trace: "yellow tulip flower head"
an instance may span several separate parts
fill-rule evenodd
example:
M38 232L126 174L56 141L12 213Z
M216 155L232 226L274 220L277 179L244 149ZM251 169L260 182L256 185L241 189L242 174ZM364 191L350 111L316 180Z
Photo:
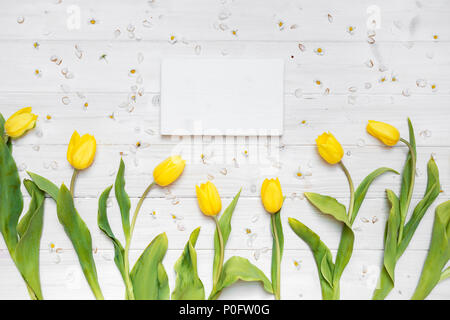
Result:
M21 109L12 115L5 123L5 130L7 135L12 138L17 138L21 136L31 129L35 127L38 116L32 113L31 114L32 108L30 107L26 107Z
M210 216L216 216L221 210L221 199L217 189L215 185L209 181L206 183L196 187L196 191L198 202L200 209L205 215Z
M67 154L67 158L68 162L72 165L72 167L78 170L83 170L89 167L93 162L95 156L96 150L96 141L94 136L88 134L84 134L81 138L77 131L75 131L72 136L69 144Z
M388 146L393 146L397 144L400 138L400 133L397 128L389 124L382 122L371 120L369 120L366 128L368 133L381 141Z
M261 190L261 197L263 205L266 211L272 214L276 213L281 209L283 202L283 196L280 182L278 178L274 179L265 179L262 185Z
M171 156L163 161L154 169L153 173L154 181L159 185L164 187L174 182L180 176L183 171L185 167L185 161L178 155L174 156Z
M319 136L316 140L318 151L322 158L330 164L335 164L340 162L344 154L344 151L341 145L334 136L330 133L324 133Z

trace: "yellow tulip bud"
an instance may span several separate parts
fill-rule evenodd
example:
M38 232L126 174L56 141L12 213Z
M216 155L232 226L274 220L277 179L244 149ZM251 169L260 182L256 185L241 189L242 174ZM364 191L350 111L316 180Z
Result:
M368 133L381 141L388 146L393 146L397 144L400 138L400 134L397 128L393 126L386 123L377 121L369 120L366 128Z
M341 145L334 136L330 133L324 133L319 136L316 140L318 151L322 158L326 161L331 164L335 164L340 162L344 154L344 151Z
M180 176L183 171L185 167L185 161L178 155L174 156L170 156L162 162L154 169L153 173L154 181L159 185L164 187L174 182Z
M217 189L214 184L208 181L207 183L196 186L196 191L198 202L200 209L205 215L210 216L216 216L221 210L221 199Z
M32 113L31 114L32 108L30 107L26 107L21 109L15 113L6 121L5 126L5 130L7 135L12 138L17 138L21 136L26 132L31 129L35 127L38 116Z
M274 179L265 179L262 185L261 190L261 197L263 205L266 211L272 214L276 213L281 209L283 202L283 196L281 187L280 182L278 178Z
M96 150L96 141L94 136L88 134L84 134L81 138L77 131L75 131L72 136L68 147L67 156L68 161L75 169L79 170L83 170L89 167L93 162L95 156Z

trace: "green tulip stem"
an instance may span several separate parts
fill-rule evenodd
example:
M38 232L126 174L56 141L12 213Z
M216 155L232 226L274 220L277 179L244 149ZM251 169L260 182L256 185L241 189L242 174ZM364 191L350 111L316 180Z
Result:
M74 168L73 174L71 179L70 186L70 192L73 198L74 194L75 181L77 177L79 172L78 170Z
M408 147L410 156L411 156L411 173L410 186L408 190L408 192L406 206L405 210L406 212L401 214L402 220L404 220L400 222L399 234L398 238L398 242L399 244L402 239L403 235L403 226L405 221L404 221L406 217L406 213L408 212L410 203L411 202L414 185L415 181L416 165L416 155L413 148L410 143L406 140L402 138L400 138L401 143L402 142Z
M354 190L354 186L353 181L348 170L341 160L340 163L340 164L347 178L349 184L350 190L350 200L348 212L349 221L352 223L353 221L353 216L352 218L353 213L354 201L355 194Z
M215 222L219 240L220 250L220 257L218 267L218 271L217 271L215 279L213 279L213 292L215 292L216 287L220 278L222 270L224 258L224 244L223 237L219 224L219 222L216 215L213 218Z
M130 227L129 235L126 239L126 245L124 251L124 265L125 281L127 292L127 297L131 300L135 300L132 283L131 281L129 267L129 253L131 241L138 214L146 197L152 188L156 183L153 181L145 190L140 199L138 203L134 212Z
M276 249L276 253L277 273L276 271L277 288L274 288L274 292L275 298L276 300L280 300L280 272L281 258L279 248L280 248L279 239L276 226L275 214L279 214L280 213L278 213L271 214L272 226L273 231L273 235L276 245L277 251Z

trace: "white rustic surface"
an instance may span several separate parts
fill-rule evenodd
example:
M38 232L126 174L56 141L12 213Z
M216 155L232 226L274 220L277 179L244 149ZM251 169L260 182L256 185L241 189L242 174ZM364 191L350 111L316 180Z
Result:
M384 148L364 131L367 119L385 120L395 125L407 136L406 117L411 117L416 129L418 152L418 176L412 204L417 203L425 189L427 160L434 153L440 170L443 191L436 203L447 201L450 188L450 77L450 6L447 0L417 1L365 0L334 1L266 0L193 0L173 1L1 0L0 8L0 112L7 117L20 107L31 106L39 116L38 128L15 143L14 155L24 178L26 169L46 176L56 183L69 182L71 170L65 160L66 146L74 129L95 134L99 145L95 164L79 176L76 192L76 206L92 232L100 284L107 299L123 299L124 286L113 262L111 243L99 232L96 221L98 195L113 182L121 153L126 163L127 190L134 205L151 178L152 168L174 150L179 150L190 160L185 173L169 190L180 203L175 205L165 189L152 190L138 220L131 253L132 263L156 234L166 232L169 239L169 249L164 262L173 288L175 276L172 268L191 231L198 226L202 227L198 243L199 272L208 293L211 288L213 222L199 213L194 196L194 184L213 178L226 206L241 186L243 191L232 222L233 229L225 255L240 255L248 258L269 275L271 239L268 216L262 209L258 195L260 183L267 176L279 176L287 198L282 214L286 241L282 269L282 297L286 299L320 299L320 289L315 265L309 249L287 226L287 216L296 217L315 230L335 254L338 245L340 226L329 218L318 214L301 196L302 192L313 191L330 194L347 204L348 190L344 174L338 168L326 165L316 154L314 138L326 129L332 131L346 148L345 160L356 182L378 166L390 166L400 171L406 155L405 147ZM159 135L160 58L178 56L250 58L280 58L285 60L285 97L284 136L280 139L251 138L226 140L219 137L188 140ZM369 299L381 264L384 226L388 209L384 195L384 188L399 189L400 177L386 174L374 183L354 225L356 240L353 256L342 278L342 299ZM48 299L92 299L92 295L83 277L71 245L58 222L53 201L47 199L41 249L41 274L44 296ZM397 267L396 287L388 298L407 299L413 292L428 248L434 212L434 205L426 215ZM26 289L3 244L0 240L0 299L28 299ZM257 284L239 284L224 291L222 298L271 299ZM374 44L368 44L367 23L374 9L380 11ZM435 288L429 299L450 299L450 282L446 281ZM120 221L117 205L112 198L109 214L113 229L120 235ZM80 12L79 29L68 30L69 8ZM50 60L54 56L63 60L60 66ZM295 178L300 166L305 178ZM350 25L356 28L353 34L347 32ZM53 243L59 253L48 250ZM245 228L255 235L252 242ZM320 46L324 55L314 53ZM306 48L299 51L299 42ZM138 140L143 146L136 150Z

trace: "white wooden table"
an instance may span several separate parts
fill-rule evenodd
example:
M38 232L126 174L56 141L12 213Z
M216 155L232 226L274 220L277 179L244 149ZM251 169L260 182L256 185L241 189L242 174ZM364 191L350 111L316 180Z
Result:
M175 277L173 266L192 230L199 225L202 229L197 246L200 274L208 293L211 288L213 221L201 215L197 207L194 189L196 183L210 179L216 184L226 206L241 186L243 191L232 221L233 228L225 256L240 255L248 258L269 275L272 238L269 227L269 218L262 208L259 197L260 184L265 177L278 175L287 198L282 213L286 240L282 268L282 297L286 299L321 299L316 267L309 249L289 228L286 217L295 217L316 231L335 254L340 236L340 226L328 217L320 215L300 195L306 191L326 193L348 203L348 187L343 171L323 163L315 151L314 138L323 131L331 130L346 148L345 161L357 182L375 168L386 165L401 171L407 151L405 147L386 148L365 132L366 120L374 119L390 122L401 130L402 136L407 137L406 117L410 116L415 126L418 146L418 175L412 203L421 199L426 183L426 162L433 153L439 166L443 192L436 203L448 200L450 189L450 99L450 6L447 0L424 1L360 0L343 1L251 0L186 0L180 1L58 0L0 0L0 111L6 118L20 107L31 106L39 116L38 128L14 144L14 154L23 178L28 170L43 175L56 183L69 182L71 169L65 159L67 144L74 129L94 134L98 142L98 152L94 166L80 174L76 189L76 206L92 232L100 284L107 299L122 299L125 288L113 261L112 245L100 232L96 223L98 196L114 179L122 152L126 165L127 190L134 205L150 180L153 167L174 150L182 149L189 162L181 179L168 189L154 189L147 200L138 219L132 246L132 263L156 234L166 232L170 241L165 263L173 290ZM189 140L159 135L160 60L169 56L283 58L285 62L285 131L282 139L246 138L224 140L217 137ZM388 210L384 188L399 189L400 178L387 173L372 185L354 226L356 241L353 256L342 278L342 299L370 299L380 266L383 249L383 232ZM57 219L53 201L47 199L41 249L41 276L44 295L47 299L93 299L82 274L72 247ZM388 298L408 300L415 288L429 244L435 204L425 216L408 249L397 265L396 287ZM0 299L28 299L26 289L1 240L0 245ZM272 298L257 284L241 283L224 291L222 298ZM118 207L112 198L108 214L113 228L122 239ZM450 299L450 281L437 285L430 299ZM375 18L375 37L367 28ZM305 178L296 177L299 167Z

